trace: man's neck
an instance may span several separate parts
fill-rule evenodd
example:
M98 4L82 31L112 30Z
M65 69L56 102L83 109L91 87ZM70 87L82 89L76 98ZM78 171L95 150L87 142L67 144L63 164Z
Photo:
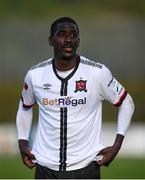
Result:
M66 60L68 59L64 60L65 59L58 59L54 58L54 62L56 69L58 69L60 71L67 71L74 68L76 66L77 62L77 57L78 59L77 55L75 56L71 59Z

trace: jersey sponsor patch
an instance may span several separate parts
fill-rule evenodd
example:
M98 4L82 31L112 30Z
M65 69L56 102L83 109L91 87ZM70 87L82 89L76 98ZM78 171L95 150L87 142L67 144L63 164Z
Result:
M115 78L113 84L114 84L114 88L115 92L119 95L121 94L124 88L122 86Z
M112 77L111 81L109 82L108 87L111 87L112 86L115 92L119 95L121 95L121 94L124 89L122 85L114 78Z
M64 107L69 106L74 106L86 104L87 100L87 99L86 97L78 99L76 98L69 97L65 97L63 98L53 99L43 98L42 101L43 105L55 106L59 106L63 107L66 106Z

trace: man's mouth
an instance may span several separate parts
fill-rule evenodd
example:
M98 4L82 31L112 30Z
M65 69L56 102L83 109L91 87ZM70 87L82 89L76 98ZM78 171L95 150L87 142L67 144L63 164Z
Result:
M73 47L71 46L63 46L63 49L68 52L71 52L73 49Z
M65 51L70 52L72 51L72 47L68 47L64 48Z

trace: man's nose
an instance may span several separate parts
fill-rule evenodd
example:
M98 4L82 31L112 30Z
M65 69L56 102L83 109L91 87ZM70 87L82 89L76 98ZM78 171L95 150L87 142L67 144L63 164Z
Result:
M72 39L70 35L66 35L65 37L65 41L68 42L72 42Z

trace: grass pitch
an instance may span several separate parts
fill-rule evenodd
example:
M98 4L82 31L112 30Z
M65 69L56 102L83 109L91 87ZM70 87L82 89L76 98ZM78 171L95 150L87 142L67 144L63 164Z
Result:
M115 159L109 167L102 167L101 170L102 178L107 179L145 179L145 158L143 159L129 159L131 158L126 159L122 158L118 159L119 158ZM7 156L7 157L3 155L4 156L0 156L0 179L33 179L34 177L35 168L31 169L29 169L25 166L23 164L21 160L20 156Z

